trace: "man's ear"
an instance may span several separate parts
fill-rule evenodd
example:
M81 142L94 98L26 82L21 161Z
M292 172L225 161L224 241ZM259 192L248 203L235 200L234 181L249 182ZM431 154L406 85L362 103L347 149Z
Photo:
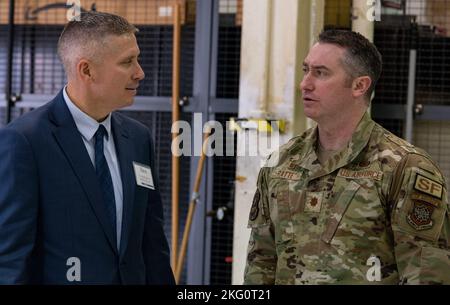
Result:
M78 63L76 67L76 72L79 78L84 81L89 81L93 79L92 67L93 68L92 62L86 59L81 59Z
M364 96L369 89L370 87L372 82L370 77L368 76L362 76L354 79L352 85L352 93L354 98L358 98L359 97Z

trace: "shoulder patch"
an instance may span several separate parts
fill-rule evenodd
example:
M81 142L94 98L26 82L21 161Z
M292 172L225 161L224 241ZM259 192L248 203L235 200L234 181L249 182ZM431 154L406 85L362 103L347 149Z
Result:
M433 180L419 174L416 174L416 179L414 183L414 189L416 190L432 196L439 199L442 199L443 189L443 185Z
M257 189L254 196L252 205L249 216L250 221L254 221L257 217L259 213L259 208L260 194L259 189Z
M434 210L434 206L425 203L421 201L413 200L414 204L413 208L409 214L408 213L407 219L408 223L416 230L420 231L432 228L433 225L432 216Z

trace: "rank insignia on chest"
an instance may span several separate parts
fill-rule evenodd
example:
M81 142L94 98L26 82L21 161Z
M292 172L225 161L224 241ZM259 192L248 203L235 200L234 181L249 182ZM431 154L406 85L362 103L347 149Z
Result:
M307 212L313 212L318 213L320 212L323 199L323 192L307 192L306 195L306 199L304 211Z
M414 206L410 213L408 214L407 219L408 223L414 228L419 231L429 229L433 226L432 215L435 207L424 202L416 200L413 200Z

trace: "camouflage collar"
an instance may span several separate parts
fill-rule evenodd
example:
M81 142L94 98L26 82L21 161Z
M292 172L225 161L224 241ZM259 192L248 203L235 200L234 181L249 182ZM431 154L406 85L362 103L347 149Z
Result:
M347 151L348 153L347 164L353 161L367 145L372 133L372 131L376 123L371 119L370 114L366 111L352 136L352 139L348 145Z
M371 119L369 114L366 112L359 123L354 133L353 133L351 141L348 143L347 147L335 155L323 166L320 163L315 152L315 148L317 141L318 127L315 127L313 131L305 138L305 143L307 143L307 147L304 151L306 152L301 158L302 167L312 172L310 175L310 180L326 175L352 162L357 157L367 144L371 135L375 122Z

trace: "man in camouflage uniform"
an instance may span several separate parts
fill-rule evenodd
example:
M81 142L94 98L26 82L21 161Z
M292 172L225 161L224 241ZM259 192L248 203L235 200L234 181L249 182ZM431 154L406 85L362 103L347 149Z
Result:
M268 165L261 169L249 218L249 225L252 229L248 250L248 256L244 279L247 284L450 284L450 221L445 178L427 153L390 133L372 120L367 112L371 94L381 72L381 56L373 45L362 36L353 32L332 30L323 32L304 61L304 76L301 85L305 115L317 122L318 126L291 140L269 158Z

